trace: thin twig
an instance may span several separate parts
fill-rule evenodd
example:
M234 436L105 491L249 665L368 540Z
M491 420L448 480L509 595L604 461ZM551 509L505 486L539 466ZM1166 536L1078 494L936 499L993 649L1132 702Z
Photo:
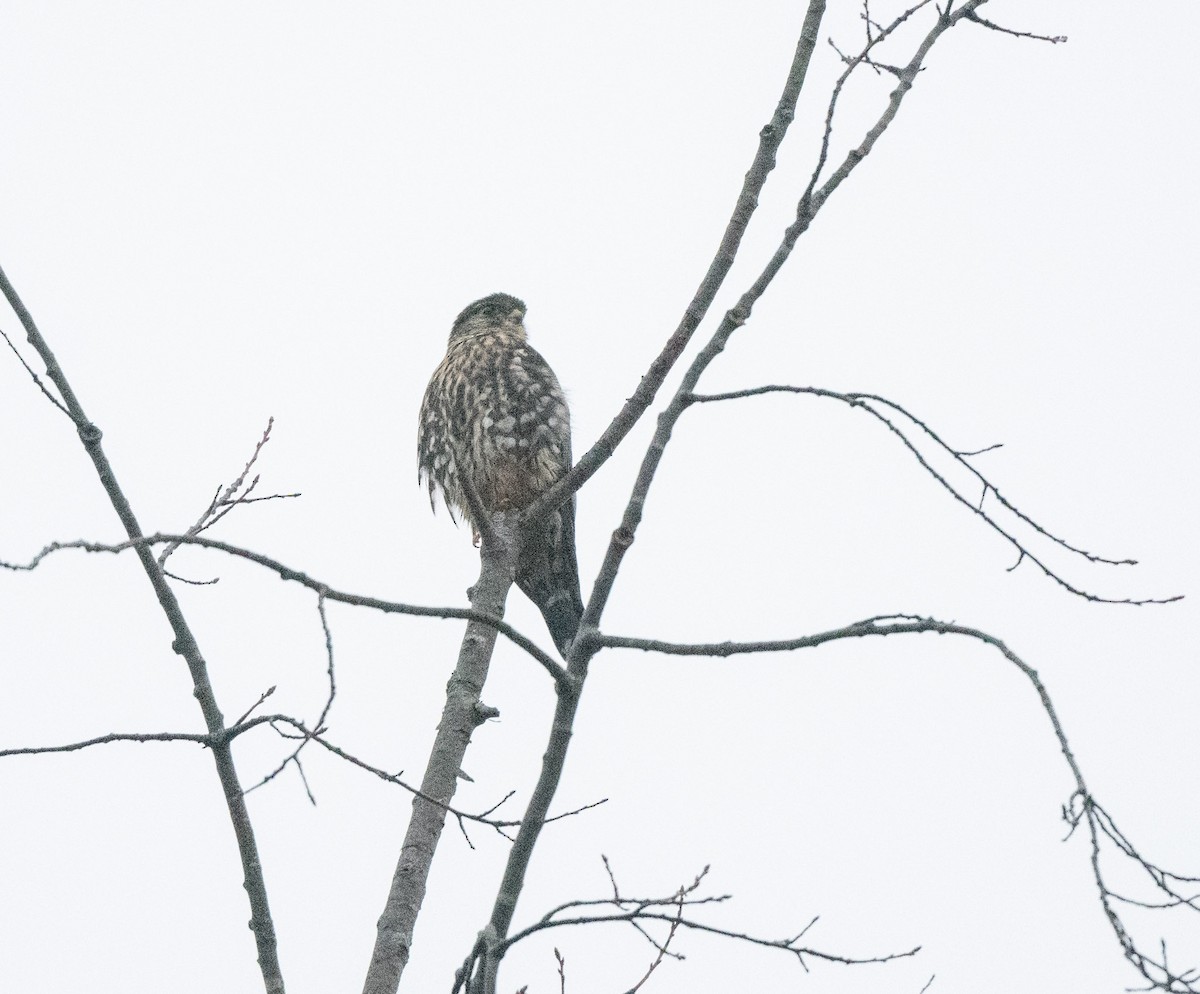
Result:
M932 0L922 0L906 9L885 27L880 26L873 37L868 27L867 44L856 56L847 56L841 53L830 38L829 42L846 67L833 86L827 107L820 149L808 184L801 198L800 203L804 211L811 209L814 214L820 205L812 206L815 190L828 159L835 117L841 95L852 74L861 65L874 66L869 57L871 51L894 33L914 14L928 4ZM913 79L917 70L913 69Z
M336 682L332 634L328 622L325 605L327 590L318 591L317 610L324 637L324 643L327 661L328 692L323 708L313 727L318 731L323 729L336 695ZM296 762L297 770L303 774L297 758L311 737L306 735L302 742L269 773L256 783L247 789L247 794L268 783L281 773L289 763ZM311 802L315 805L315 800L310 790L308 795Z
M29 365L14 344L6 332L0 329L0 334L4 339L13 353L29 375L35 384L47 399L64 414L70 419L70 413L57 398L51 394L37 374Z
M245 711L230 727L235 728L245 723L252 713L260 706L271 696L275 693L277 687L273 685L261 694L257 702Z
M223 490L219 486L210 503L197 520L185 533L189 536L196 536L209 529L237 506L269 500L300 497L300 493L274 494L262 497L250 497L261 479L256 475L242 492L245 480L271 436L274 419L269 417L267 425L252 454L237 478ZM166 545L158 557L159 566L165 567L165 562L180 546L180 541ZM210 585L218 580L194 581L170 574L172 578L196 585Z
M1044 41L1053 44L1067 43L1068 37L1064 35L1056 35L1052 36L1014 30L1001 26L986 19L972 11L966 15L967 19L992 30L1018 38Z

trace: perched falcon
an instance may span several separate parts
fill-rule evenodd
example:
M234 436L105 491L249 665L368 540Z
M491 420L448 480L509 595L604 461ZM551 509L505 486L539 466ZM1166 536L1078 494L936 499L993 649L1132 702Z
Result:
M487 512L520 510L528 506L568 471L572 465L569 416L564 394L553 371L540 354L527 344L522 300L499 292L470 304L455 319L445 356L430 380L421 407L418 430L418 479L427 481L431 506L440 487L452 519L457 508L479 534L460 480L469 479ZM517 586L540 608L557 647L564 654L578 627L583 612L574 537L574 497L528 527L516 573Z

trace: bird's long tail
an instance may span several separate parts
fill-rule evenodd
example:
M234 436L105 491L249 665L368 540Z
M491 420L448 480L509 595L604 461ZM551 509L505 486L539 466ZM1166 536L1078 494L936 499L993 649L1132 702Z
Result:
M570 642L577 632L584 608L581 597L575 542L574 497L557 511L532 524L524 539L516 577L516 583L541 611L558 650L565 657Z

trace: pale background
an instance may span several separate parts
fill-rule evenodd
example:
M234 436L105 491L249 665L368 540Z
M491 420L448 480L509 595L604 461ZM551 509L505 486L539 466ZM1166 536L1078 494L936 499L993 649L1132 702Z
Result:
M0 41L0 259L59 355L146 529L182 530L241 467L270 414L277 419L261 487L305 496L239 510L215 532L349 590L427 604L459 604L478 567L468 534L431 512L415 481L415 412L454 315L473 298L502 289L527 300L530 334L570 392L578 452L601 432L677 322L711 256L793 54L804 3L610 3L5 3ZM911 407L962 449L1006 443L977 462L1019 506L1078 545L1144 565L1112 570L1049 554L1069 579L1111 597L1196 594L1197 167L1196 6L994 0L985 11L1008 25L1071 37L1056 48L961 25L939 43L890 133L835 197L701 387L712 390L785 382L878 392ZM710 920L777 938L821 914L812 945L862 956L923 944L918 959L888 967L796 966L786 954L687 935L646 991L920 991L1060 991L1119 992L1135 984L1095 899L1084 836L1061 843L1071 780L1030 686L994 650L927 635L718 662L610 652L596 660L556 810L608 796L607 806L545 832L515 924L568 898L604 896L603 851L630 893L665 894L710 862L713 890L737 895ZM891 610L932 614L1004 637L1047 681L1095 794L1151 860L1198 873L1196 600L1148 608L1084 604L1036 573L935 485L881 427L830 401L784 396L692 410L678 429L602 626L609 632L691 640L801 635ZM0 760L0 989L21 993L261 991L233 838L208 754L181 743ZM0 746L54 744L115 731L201 730L187 674L136 560L65 552L31 574L0 575ZM317 808L291 773L250 797L291 993L359 990L409 807L409 796L311 749L306 767ZM325 668L313 596L252 566L185 550L173 568L220 584L180 591L230 718L278 684L271 708L316 718ZM329 735L364 758L419 779L461 626L331 606L340 688ZM52 539L119 540L118 523L73 430L10 356L0 361L4 489L0 558L27 558ZM502 716L477 733L459 802L483 808L514 788L522 807L543 749L553 694L543 673L502 641L484 697ZM452 828L439 851L404 990L446 990L492 900L506 844L477 828L472 852ZM703 338L772 252L809 170L835 57L825 38L858 44L857 4L833 1L795 128ZM532 940L507 961L502 988L558 991L551 945L566 954L569 994L626 991L653 955L634 933L610 925ZM652 416L578 498L585 595L627 495ZM1200 960L1197 926L1129 916L1150 953L1165 929L1178 965ZM847 97L844 142L881 106L892 81L865 75ZM266 729L237 746L247 784L283 753ZM508 618L548 647L540 617L514 592Z

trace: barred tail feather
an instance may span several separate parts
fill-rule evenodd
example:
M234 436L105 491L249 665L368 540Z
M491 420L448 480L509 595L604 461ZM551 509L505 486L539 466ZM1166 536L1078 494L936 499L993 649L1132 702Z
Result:
M540 610L558 650L565 657L571 640L576 635L583 612L575 544L574 523L574 498L567 504L531 527L530 533L525 536L516 578L518 586Z

